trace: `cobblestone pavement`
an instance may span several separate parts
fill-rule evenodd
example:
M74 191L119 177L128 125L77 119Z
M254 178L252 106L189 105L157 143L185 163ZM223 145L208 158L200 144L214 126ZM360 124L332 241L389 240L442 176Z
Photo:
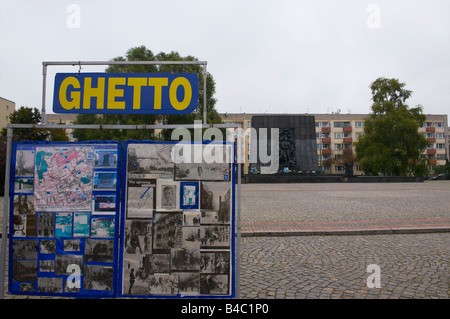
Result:
M383 299L387 298L448 299L450 295L449 263L450 257L450 232L438 232L450 225L449 199L450 191L450 181L431 181L423 183L317 184L242 184L241 220L243 235L256 231L272 233L274 227L283 230L303 230L305 236L243 237L241 241L241 270L240 297L245 299L262 298L289 299L352 298L370 298ZM425 227L437 231L424 234L412 231L405 234L317 236L310 230L346 230L383 228L384 227L402 227L418 229ZM372 264L379 265L381 288L368 288L367 281L371 273L367 272L367 267ZM21 296L5 296L9 298L24 298Z
M410 298L419 299L448 299L450 295L449 269L450 251L450 233L441 233L437 234L416 234L360 236L356 235L346 236L259 237L242 238L240 298L309 299L344 299L392 299ZM372 264L378 265L380 272L380 288L368 288L367 281L375 283L372 270L368 271L367 267Z

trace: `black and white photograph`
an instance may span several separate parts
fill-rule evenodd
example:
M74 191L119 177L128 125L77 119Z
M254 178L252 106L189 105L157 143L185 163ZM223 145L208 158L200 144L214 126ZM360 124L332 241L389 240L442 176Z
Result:
M15 237L32 237L36 236L36 213L34 203L34 196L29 194L20 194L14 196L13 209L13 228Z
M39 260L39 271L42 272L54 272L55 270L55 261L53 260Z
M170 274L156 274L148 277L148 295L173 295L178 293L178 276Z
M180 212L157 212L154 214L153 239L153 249L160 249L181 248L182 244L183 214Z
M230 225L206 225L200 227L201 235L201 248L229 248L231 244L230 229Z
M215 294L220 295L229 294L229 275L204 274L200 274L200 294Z
M215 211L206 210L202 210L200 211L201 217L201 224L228 224L229 222L228 218L223 218L219 219L219 212ZM227 216L226 214L222 214L221 217L223 217Z
M174 155L175 162L174 169L174 180L220 181L231 181L231 147L222 145L211 144L205 145L183 145L180 147L175 148ZM201 148L199 153L196 148Z
M13 260L13 281L35 281L37 278L38 267L37 260L27 259L29 260Z
M157 180L157 188L156 193L157 197L156 210L176 210L180 208L179 182L175 182L170 180Z
M126 254L150 254L152 251L152 220L125 220L124 246L124 250Z
M183 227L182 230L182 247L186 247L195 246L197 245L200 246L201 237L201 233L200 226L196 227Z
M54 237L55 235L55 214L50 212L39 212L38 215L38 237Z
M200 291L200 274L195 272L184 272L175 274L178 275L178 280L179 294L183 295L192 296L199 295Z
M230 266L230 251L215 251L211 252L207 251L202 251L201 254L200 273L219 274L229 274Z
M56 250L56 241L54 240L40 240L40 253L43 254L54 254Z
M134 255L125 255L123 265L122 290L125 295L145 295L149 294L149 288L150 276L159 273L169 273L170 257L170 253L166 254L157 254L149 255L151 254L142 255L138 254Z
M170 272L194 271L198 272L200 265L200 250L192 247L188 248L186 247L181 248L171 248Z
M156 207L156 180L144 179L138 180L128 180L127 195L126 210L127 218L151 218L153 212Z
M180 181L184 180L205 181L231 181L231 163L212 163L208 164L200 163L176 163L174 170L175 170L174 174L175 179Z
M170 253L166 254L158 254L146 255L145 258L145 268L149 270L149 273L169 273L170 267Z
M45 293L62 293L63 291L63 278L53 277L39 277L38 280L38 292Z
M137 176L145 174L154 174L161 178L173 178L173 163L171 155L173 144L129 144L128 148L127 169L127 174L129 178L131 174Z
M83 255L56 255L55 259L56 263L55 268L55 274L58 275L69 275L73 272L68 272L68 266L71 265L77 265L80 269L80 274L82 274L83 270Z
M33 176L34 174L34 169L35 151L33 150L18 150L17 149L16 154L15 176L19 177L26 176Z
M38 241L36 240L28 239L20 240L13 240L12 253L13 251L12 255L13 259L37 259L38 251Z
M78 239L67 239L63 240L63 246L64 252L73 252L80 251L80 240Z
M184 210L183 213L183 226L188 227L200 226L201 218L201 212L197 210Z
M35 283L21 283L19 284L20 288L19 287L20 291L21 292L34 292L35 290Z
M113 289L114 273L112 266L94 265L87 264L85 265L83 282L85 290L93 290L110 291Z
M114 248L114 241L105 239L95 239L87 238L85 241L84 254L86 262L113 262Z
M230 221L231 211L231 184L226 182L201 182L200 210L206 210L213 211L218 213L217 217L219 222L223 222L227 223Z

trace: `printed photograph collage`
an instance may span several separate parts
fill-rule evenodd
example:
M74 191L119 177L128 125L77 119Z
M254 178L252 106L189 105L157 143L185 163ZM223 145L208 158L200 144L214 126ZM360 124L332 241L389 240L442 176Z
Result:
M9 290L11 294L64 295L76 296L80 295L111 296L115 285L115 268L117 249L117 231L119 212L118 173L120 153L118 143L100 144L48 144L15 142L12 153L10 213L10 264Z
M125 141L123 146L118 142L85 143L69 142L64 144L19 142L14 144L12 152L11 174L9 275L9 293L38 295L84 297L162 297L205 296L232 297L234 292L233 282L234 266L234 203L233 144L199 145L203 160L199 163L193 158L199 154L199 148L182 154L175 143ZM187 154L192 157L186 161Z
M234 257L232 242L233 202L233 190L232 165L229 159L232 153L230 144L221 144L212 146L200 145L200 150L192 150L191 154L203 154L203 163L195 163L194 158L176 159L184 151L176 148L178 144L154 144L129 143L127 149L127 173L123 239L122 252L122 295L127 296L203 296L230 296L232 292L232 276Z

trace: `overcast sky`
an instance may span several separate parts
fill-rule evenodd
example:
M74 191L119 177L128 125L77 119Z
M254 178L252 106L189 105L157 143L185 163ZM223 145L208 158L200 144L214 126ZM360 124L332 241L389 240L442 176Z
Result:
M406 83L406 88L414 92L408 103L411 107L422 104L425 114L450 114L450 0L392 1L326 1L322 0L272 1L231 0L131 1L50 1L0 0L0 96L16 102L16 108L23 106L42 108L42 61L99 61L125 55L129 48L144 45L154 53L176 51L182 56L191 55L208 62L207 68L216 81L216 107L219 112L274 113L331 113L340 109L342 113L369 113L371 104L370 83L380 77L395 78ZM54 74L58 72L78 72L78 67L49 67L47 86L47 112L51 113ZM104 71L104 67L84 67L82 71Z

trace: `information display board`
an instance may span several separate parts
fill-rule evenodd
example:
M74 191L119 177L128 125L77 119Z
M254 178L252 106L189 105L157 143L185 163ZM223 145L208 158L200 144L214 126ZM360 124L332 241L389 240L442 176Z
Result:
M121 145L117 141L87 142L17 142L13 144L11 161L10 210L9 294L20 294L83 297L111 297L117 295L117 267L118 261L120 209L120 187Z
M188 144L164 142L142 141L129 141L124 143L122 171L126 173L122 187L121 251L119 281L121 288L118 296L152 298L160 297L167 298L196 297L196 298L235 297L235 287L234 190L234 144L229 142Z

